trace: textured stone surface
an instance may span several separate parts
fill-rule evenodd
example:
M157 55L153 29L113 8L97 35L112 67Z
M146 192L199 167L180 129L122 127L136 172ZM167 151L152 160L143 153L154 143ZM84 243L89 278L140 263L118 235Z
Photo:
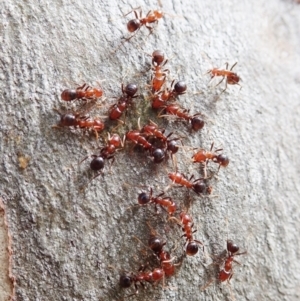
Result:
M56 130L51 128L59 118L53 109L63 107L59 97L62 90L86 82L93 84L100 80L107 98L106 105L93 113L103 115L119 94L121 82L135 82L139 84L141 94L145 94L150 60L147 54L159 48L169 56L168 68L172 77L184 79L188 85L188 93L179 100L194 113L201 111L207 116L207 125L201 134L189 134L186 126L179 122L173 123L157 121L185 138L183 145L208 148L212 141L222 146L231 159L230 165L213 180L215 198L210 199L191 196L194 200L189 212L193 215L197 232L194 236L205 243L207 252L216 253L223 251L227 237L233 239L249 254L238 259L243 266L236 266L231 286L214 284L201 293L200 288L210 280L210 259L199 254L185 261L177 275L166 282L166 288L162 289L161 284L141 292L139 300L299 300L299 271L300 253L299 238L300 218L299 203L300 145L299 104L300 62L300 6L291 2L275 0L271 3L258 1L192 1L164 1L162 9L167 14L150 37L144 28L128 43L114 53L126 31L126 19L121 16L132 8L124 1L8 1L1 5L0 32L1 161L1 191L6 204L9 222L13 238L14 263L13 272L17 278L17 300L121 300L125 294L118 287L118 275L122 269L136 271L149 255L142 244L132 237L136 236L145 244L150 231L144 220L150 220L152 227L168 240L167 248L178 245L177 253L182 249L181 231L171 222L165 224L165 213L155 217L152 207L140 209L133 208L139 191L150 184L157 192L169 185L167 171L174 170L170 161L163 166L154 166L143 154L119 152L110 173L107 167L105 175L89 183L93 175L88 171L88 163L78 164L81 159L94 152L97 145L93 135L83 134L78 130ZM227 61L232 64L237 61L236 71L242 78L242 88L230 86L217 102L214 98L221 89L214 90L208 87L209 77L203 74L212 67L221 66ZM186 147L178 156L178 167L181 172L198 175L198 167L191 164L192 151ZM157 119L150 110L145 109L146 100L141 97L138 101L135 113L129 114L127 124L135 126L138 115L142 112L142 119ZM170 189L169 192L182 207L187 195L184 189ZM156 1L135 1L132 7L142 6L144 12L159 7Z

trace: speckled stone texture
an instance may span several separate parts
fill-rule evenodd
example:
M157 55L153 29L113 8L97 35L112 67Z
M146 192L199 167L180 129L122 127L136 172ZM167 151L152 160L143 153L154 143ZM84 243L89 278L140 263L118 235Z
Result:
M88 160L79 165L83 158L94 153L97 146L95 135L76 130L52 129L60 117L52 108L63 110L76 106L62 104L60 97L62 90L85 82L103 87L106 99L91 114L103 116L121 93L121 83L135 82L140 86L139 97L126 119L126 127L137 127L137 117L144 123L150 118L182 138L184 146L177 155L178 171L199 177L199 166L191 162L194 147L209 148L213 140L231 159L229 167L220 170L218 177L212 180L215 198L199 197L190 192L191 207L188 212L193 216L196 232L194 236L205 244L205 256L201 253L186 259L176 275L162 283L142 289L135 300L240 300L297 301L300 297L300 249L299 240L300 218L299 202L300 146L300 69L300 5L290 1L162 1L162 9L166 14L149 37L147 28L143 28L128 42L118 49L123 37L128 37L126 23L133 15L121 16L140 5L144 14L151 9L159 9L157 1L103 1L31 1L8 0L0 4L0 31L1 165L0 169L1 195L5 202L13 241L13 272L17 280L16 301L51 300L121 300L135 290L122 291L117 284L121 270L135 271L152 256L146 246L150 231L146 221L167 241L166 249L177 247L173 254L180 254L184 242L180 228L167 218L165 212L155 216L154 207L136 208L137 194L151 185L156 194L170 184L167 173L173 171L172 160L155 167L145 154L128 149L118 153L111 169L107 165L104 175L89 182L93 175L89 170ZM187 92L179 102L193 113L201 111L206 117L207 124L201 133L190 133L184 123L159 120L148 106L146 85L149 81L150 54L157 49L163 50L169 59L167 66L171 79L184 79L189 87ZM216 276L217 268L208 254L220 254L225 248L228 237L237 242L248 254L237 258L241 265L235 265L235 273L230 285L213 282L203 293L200 288ZM216 101L222 87L213 88L209 83L208 69L224 66L224 62L238 63L234 70L242 77L241 86L232 86ZM188 197L186 189L170 188L168 192L182 209Z

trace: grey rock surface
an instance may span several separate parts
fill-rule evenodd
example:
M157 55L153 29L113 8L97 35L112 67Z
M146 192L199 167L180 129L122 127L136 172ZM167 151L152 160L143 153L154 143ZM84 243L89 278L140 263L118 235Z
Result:
M120 300L135 290L123 291L117 286L120 270L137 271L151 254L141 242L146 244L150 231L146 221L168 241L167 248L177 247L176 254L182 250L181 230L171 221L166 222L166 214L155 215L152 206L137 209L137 193L149 186L159 192L170 184L166 172L175 171L171 161L156 167L147 156L129 150L118 153L110 172L106 167L104 176L89 182L93 175L89 170L88 161L78 164L85 156L93 154L97 145L94 135L77 130L53 129L59 118L53 108L64 109L60 96L62 90L85 82L96 85L98 80L105 91L106 99L101 108L91 113L103 116L121 91L121 83L136 82L139 86L141 95L134 110L128 114L127 126L136 127L138 116L144 121L151 118L183 138L184 147L177 157L179 171L189 175L199 175L199 167L191 162L193 151L187 147L209 148L212 141L223 148L232 161L212 182L215 198L198 197L190 193L193 203L189 210L198 231L193 235L205 244L205 256L200 253L184 261L176 276L166 280L164 289L161 283L141 291L136 300L281 300L291 301L300 299L300 249L299 240L300 218L299 202L300 148L299 126L300 104L300 6L293 2L276 0L271 2L253 1L163 1L162 9L166 14L149 37L147 28L142 28L132 39L114 52L124 37L128 37L126 23L133 14L123 17L132 8L126 1L31 1L8 1L1 3L0 34L1 162L0 175L2 196L5 201L13 240L14 260L13 271L17 279L17 300ZM200 134L190 133L183 123L158 120L153 112L146 107L147 85L149 81L150 54L157 49L163 50L169 58L168 65L171 77L186 80L189 92L179 100L193 114L200 111L207 115L207 125ZM201 288L214 277L215 268L208 254L217 254L224 251L227 237L235 240L247 254L238 259L231 285L213 283L202 293ZM214 88L208 85L209 76L204 73L213 67L222 66L225 62L238 63L234 70L242 77L242 89L233 85L216 101L222 87ZM187 190L171 188L168 192L182 209L187 198ZM141 6L144 12L159 8L157 1L134 1L132 7Z

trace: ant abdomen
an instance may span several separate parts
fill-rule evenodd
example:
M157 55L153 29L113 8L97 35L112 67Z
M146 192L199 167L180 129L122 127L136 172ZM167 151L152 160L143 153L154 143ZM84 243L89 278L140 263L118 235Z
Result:
M60 125L65 126L76 126L77 124L77 120L76 115L75 115L71 113L68 113L61 115Z
M183 81L179 81L175 84L174 88L175 92L179 95L180 95L185 93L187 89L187 86L185 82Z
M77 97L77 93L75 89L66 89L62 92L61 97L61 99L65 101L71 101L76 99Z
M130 275L126 274L123 274L120 276L119 283L122 288L128 288L132 285L133 279Z
M198 131L202 129L204 127L205 123L201 118L197 117L193 117L191 120L191 124L192 128L194 131Z
M140 205L144 205L150 202L150 198L148 194L144 192L143 192L139 194L138 198L138 202Z
M91 161L90 166L90 168L95 171L98 171L104 168L104 158L101 156L97 156Z
M154 158L154 163L158 163L156 164L163 162L163 161L165 158L165 153L163 149L157 148L152 152L153 160Z
M199 244L194 241L191 241L187 244L186 249L186 255L191 256L193 256L197 254L199 249L198 245Z
M136 93L138 89L137 85L131 83L129 84L125 87L124 91L129 97L133 97Z
M154 61L157 65L161 65L164 60L165 57L163 52L159 50L157 50L153 52L152 55L152 63L154 63Z
M221 154L216 157L216 161L221 165L219 166L226 167L227 167L229 163L229 158L225 155Z
M141 27L141 23L139 19L134 19L130 20L127 24L127 28L129 32L134 32Z

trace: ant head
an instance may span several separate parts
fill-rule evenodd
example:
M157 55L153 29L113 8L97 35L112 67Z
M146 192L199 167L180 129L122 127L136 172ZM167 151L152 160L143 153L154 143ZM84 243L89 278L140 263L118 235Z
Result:
M185 82L183 81L179 81L175 84L174 89L176 92L176 93L180 95L185 93L187 89L187 86Z
M131 285L133 281L133 277L131 275L127 274L123 273L125 274L120 275L119 283L122 288L129 288Z
M91 161L90 166L90 168L95 171L96 171L100 170L104 168L104 161L103 157L99 156L97 156Z
M195 241L191 241L187 244L186 249L186 255L193 256L196 254L197 254L199 248L197 243Z
M200 130L204 127L205 123L200 117L193 117L191 120L192 129L196 131Z
M152 55L152 63L154 63L154 62L158 65L160 65L164 60L164 53L162 51L158 50L157 50L153 52Z
M144 205L150 202L150 197L147 193L143 192L139 194L138 197L138 202L140 205Z
M133 97L136 93L138 89L136 85L131 83L126 86L124 91L128 96Z
M225 155L221 154L216 157L217 161L220 165L220 166L224 167L227 167L229 163L229 158Z
M227 240L227 251L232 254L233 254L239 251L239 246L236 244L231 240Z
M154 163L160 163L164 160L165 156L165 154L164 150L160 148L156 148L152 153L153 159L154 159Z

